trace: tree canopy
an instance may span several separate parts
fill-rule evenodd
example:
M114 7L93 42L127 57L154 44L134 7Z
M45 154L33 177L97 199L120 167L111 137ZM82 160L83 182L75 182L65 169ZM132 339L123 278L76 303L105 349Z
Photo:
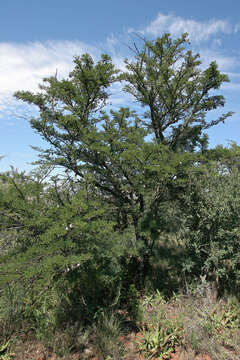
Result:
M168 33L153 41L145 41L142 49L135 48L135 58L126 60L126 70L121 72L114 66L110 57L104 54L96 64L88 53L74 59L74 69L66 79L59 80L56 76L44 79L38 94L26 91L18 92L14 95L19 99L38 106L40 117L30 119L31 125L46 141L49 146L45 149L39 149L41 162L58 165L72 172L79 180L89 181L106 200L114 204L120 228L134 225L136 240L143 239L149 246L149 241L143 231L144 217L155 212L161 202L171 197L170 188L177 186L173 179L179 178L178 172L183 172L184 164L191 162L189 154L196 154L207 148L207 136L205 130L226 120L232 113L226 113L215 119L209 120L208 112L224 106L225 101L223 96L212 92L219 89L221 84L228 81L227 75L221 73L216 63L212 62L207 69L202 70L199 54L192 54L186 34L173 41ZM123 83L123 91L131 95L144 109L144 113L138 113L133 103L132 109L127 108L109 109L108 103L111 84L118 82Z

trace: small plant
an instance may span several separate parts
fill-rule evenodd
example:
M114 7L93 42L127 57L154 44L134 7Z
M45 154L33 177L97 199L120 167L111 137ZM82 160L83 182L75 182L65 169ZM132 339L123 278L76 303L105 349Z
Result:
M7 341L7 342L2 345L0 345L0 360L11 360L13 355L9 350L10 340Z
M142 308L139 303L139 293L135 286L132 284L131 284L128 290L126 298L127 304L127 308L129 316L135 321L140 322L141 322L143 314L142 313Z
M167 318L166 309L166 302L161 293L158 290L157 293L153 295L148 296L144 298L142 304L144 311L143 329L142 333L143 337L137 344L139 351L143 353L145 356L150 357L157 356L161 359L169 359L172 352L174 352L175 348L181 344L183 336L183 330L181 322L178 317L173 319Z
M198 335L196 331L192 330L189 335L189 341L193 349L196 350L198 349L199 343Z
M121 326L120 322L113 313L109 314L100 314L93 328L94 336L94 347L99 359L100 360L104 360L109 359L114 360L118 360L122 358L124 353L123 347L119 339L121 332Z
M53 352L60 356L68 356L72 351L76 351L80 353L84 352L87 347L89 343L89 336L90 334L88 329L83 328L77 323L67 326L64 330L60 330L54 334L53 338L50 345L52 346Z
M143 332L143 339L138 343L140 351L144 353L145 356L159 356L160 359L169 359L171 354L173 353L176 347L180 345L182 340L183 330L180 326L177 321L171 320L166 320L161 322L157 328L153 329L148 329Z
M156 294L147 296L145 297L144 298L141 304L143 317L142 322L143 326L144 324L149 328L154 328L158 327L160 319L164 319L165 317L164 304L166 303L165 300L162 295L158 290Z
M166 303L165 302L165 300L162 294L161 294L158 289L154 295L152 294L145 296L142 302L143 307L152 307L152 308L158 305Z
M220 309L215 309L210 315L209 323L211 324L211 330L212 335L216 337L223 345L229 346L233 346L232 340L233 332L240 328L240 311L239 307L233 299L231 299Z

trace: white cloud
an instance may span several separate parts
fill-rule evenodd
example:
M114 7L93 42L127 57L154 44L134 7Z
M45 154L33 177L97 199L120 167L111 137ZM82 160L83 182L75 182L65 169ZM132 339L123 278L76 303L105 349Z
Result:
M222 35L229 35L228 39L240 30L240 24L234 24L227 20L219 19L211 19L202 22L192 19L185 18L169 14L159 13L155 19L147 26L139 31L135 29L129 29L128 33L138 33L147 38L160 36L164 33L169 32L173 38L179 37L182 33L186 32L188 33L193 46L192 47L194 53L199 52L202 63L201 68L206 68L212 61L216 61L219 67L220 71L227 73L239 73L239 61L233 51L226 53L225 43L226 39ZM237 79L230 77L231 81L235 81L231 88L237 90L239 85ZM224 89L230 89L230 86L223 88Z
M238 32L240 28L240 24L236 24L234 27L234 33L237 33Z
M240 73L238 72L228 72L227 74L230 78L235 79L236 79L240 78Z
M96 47L87 44L80 41L49 41L42 43L38 42L26 43L0 43L0 119L13 117L16 118L16 113L23 117L26 113L31 115L31 108L20 107L18 102L13 98L13 93L18 90L25 90L36 91L43 78L53 75L57 69L59 77L63 77L67 75L73 66L72 60L74 55L80 55L86 52L90 53L94 58L98 58L101 53L106 51L113 56L113 61L120 70L125 70L124 58L126 54L127 46L123 45L131 42L127 34L124 33L117 36L113 35L109 36L105 42ZM205 68L211 61L216 60L221 70L227 72L232 72L236 71L237 59L228 55L224 55L221 50L223 45L219 35L222 33L228 34L238 32L240 28L239 24L231 25L228 21L222 20L210 20L207 22L201 22L172 15L166 15L159 13L157 17L146 28L141 31L143 35L160 35L165 31L169 31L173 36L177 36L186 31L190 34L191 40L200 41L208 39L213 34L213 43L216 49L200 49L201 59ZM120 94L120 87L115 86L111 89L112 95L112 103L115 105L122 105L130 100L125 94Z
M233 83L229 82L231 83L226 83L223 85L222 86L222 90L229 91L238 91L239 93L240 87L240 83Z
M24 44L10 43L0 43L0 112L6 112L6 110L9 106L9 102L14 103L12 96L13 93L18 90L29 90L34 91L38 88L38 84L41 83L42 78L54 75L57 69L59 75L62 77L66 76L72 67L73 56L82 54L88 51L93 56L97 56L99 51L95 48L78 41L49 41L44 43L37 42Z
M234 71L235 67L239 64L239 62L237 58L233 56L228 56L224 54L223 55L220 51L216 51L207 49L204 49L200 50L200 58L202 62L203 68L207 67L212 61L216 61L219 67L220 71L225 72L227 72Z
M212 43L213 47L218 48L222 45L222 40L218 38L214 39Z
M174 36L178 36L185 32L189 34L191 41L201 42L209 39L209 37L218 33L222 33L226 34L235 33L239 31L239 24L234 25L236 26L231 25L228 21L224 20L217 20L213 19L205 22L202 22L190 19L184 19L184 18L172 15L166 15L159 13L156 18L156 19L151 22L150 25L140 31L144 35L149 35L158 36L165 32L170 32ZM131 29L128 31L132 32L133 30Z
M67 76L73 67L73 57L88 52L95 58L99 58L100 54L105 51L102 46L94 47L79 41L50 41L43 43L37 42L24 44L10 43L0 43L0 119L12 117L21 117L25 115L33 115L30 106L27 110L26 106L20 107L18 102L13 96L14 91L25 90L36 91L43 78L53 75L57 72L60 78ZM113 62L119 69L124 70L125 66L123 58L118 52L118 39L113 37L107 39L105 48L113 55ZM116 94L116 86L113 90L113 103L123 105L123 98L118 94Z
M202 62L202 67L203 69L209 66L209 65L212 61L216 61L218 65L220 71L224 73L229 76L230 82L231 83L226 83L222 84L221 89L221 90L226 91L239 91L240 87L240 82L239 84L240 79L239 66L239 61L236 57L232 56L228 56L224 54L222 54L219 50L217 51L212 50L208 49L202 49L200 52L200 58Z

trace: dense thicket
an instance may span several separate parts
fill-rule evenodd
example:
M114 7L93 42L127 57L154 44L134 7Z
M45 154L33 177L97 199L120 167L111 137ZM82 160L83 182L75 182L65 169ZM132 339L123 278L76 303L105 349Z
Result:
M172 266L190 279L204 274L222 290L229 279L237 286L239 279L239 188L238 147L208 149L207 129L224 121L233 113L227 113L212 119L210 111L224 106L224 97L217 92L223 82L229 81L227 76L219 71L216 62L212 63L203 71L198 54L191 54L186 34L175 40L166 34L154 41L146 41L142 49L136 49L135 58L126 60L126 69L122 72L115 68L109 56L105 55L96 63L89 54L74 58L74 69L66 79L59 80L56 76L44 79L38 93L18 92L14 95L19 99L38 107L40 116L30 119L31 126L47 143L46 149L39 149L39 169L28 175L13 171L1 175L0 191L1 253L0 281L2 318L10 318L15 327L18 319L25 320L41 335L51 332L70 321L90 322L99 310L125 304L138 290L142 290L147 283L153 283L152 268L159 263L160 249L171 236L181 240L182 258ZM132 107L112 108L109 102L111 87L116 83L120 83L124 92L132 99ZM60 168L59 175L51 176L51 170ZM12 329L2 321L6 333ZM136 101L142 109L137 111ZM10 299L7 307L6 296Z

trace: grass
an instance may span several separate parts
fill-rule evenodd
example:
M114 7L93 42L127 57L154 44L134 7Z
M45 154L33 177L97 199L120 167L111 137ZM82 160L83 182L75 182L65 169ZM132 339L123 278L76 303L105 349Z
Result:
M101 314L97 320L93 327L94 341L93 347L97 355L99 360L121 360L124 356L124 350L123 345L120 340L120 336L122 332L121 323L114 313L108 314Z
M2 343L0 347L0 360L7 360L38 359L37 354L45 353L48 359L60 359L64 360L71 359L117 360L140 359L170 359L173 354L176 360L192 360L201 354L207 354L211 360L235 360L240 358L240 307L238 299L234 297L217 299L214 293L214 288L208 284L200 285L187 293L181 293L167 300L159 291L149 295L143 296L139 299L139 306L142 316L136 320L135 331L127 325L127 319L133 321L127 313L122 314L120 309L108 313L104 312L100 313L92 326L83 328L77 323L70 326L61 331L55 333L46 345L30 337L20 340L20 335L16 342Z
M154 356L160 359L169 359L171 355L178 349L179 353L182 353L182 359L193 359L198 354L208 354L211 360L235 360L240 358L240 305L237 297L232 297L217 299L214 287L209 284L203 284L201 283L194 291L172 297L170 300L166 301L162 295L158 292L153 295L144 297L141 302L144 316L141 326L142 338L137 344L139 352L143 354L146 359L150 358Z
M186 296L179 296L175 301L174 306L170 312L172 316L180 316L181 318L184 334L182 346L185 351L187 349L191 352L208 354L212 360L216 360L220 359L225 360L232 360L236 359L236 354L240 355L240 312L239 314L240 308L238 300L232 297L225 299L217 300L214 295L208 292L208 296L196 296L195 294Z

